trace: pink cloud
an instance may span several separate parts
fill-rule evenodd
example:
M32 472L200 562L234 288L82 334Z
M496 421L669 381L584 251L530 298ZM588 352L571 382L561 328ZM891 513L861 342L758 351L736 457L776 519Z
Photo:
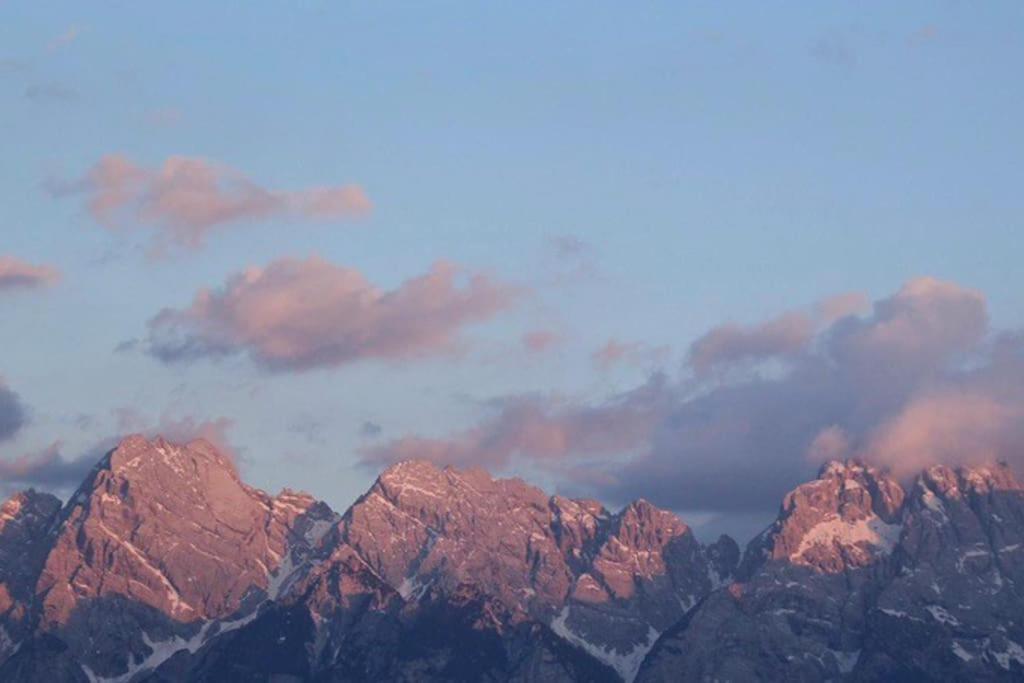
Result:
M718 367L744 360L759 360L786 355L804 349L813 335L813 324L809 316L801 313L789 313L755 326L747 327L731 324L716 327L694 342L690 347L689 362L698 375L706 374Z
M637 366L654 366L665 362L669 355L669 348L662 346L654 347L638 342L621 342L613 338L591 354L592 361L600 368L606 370L616 365L624 363Z
M817 464L821 464L834 460L843 460L850 456L850 447L849 439L845 431L836 425L831 425L818 432L808 448L807 456L810 461Z
M234 446L227 433L235 426L235 421L229 417L199 418L189 415L177 417L168 412L163 413L158 420L153 420L132 407L124 407L116 410L118 436L109 440L115 444L129 434L140 434L150 437L162 436L173 442L182 444L201 439L207 441L237 464L239 460L239 449Z
M550 350L562 341L560 335L550 330L534 330L524 334L521 340L522 345L530 354L541 354Z
M773 373L723 373L720 381L709 383L684 371L676 378L644 383L632 392L604 400L577 401L517 396L491 404L493 412L473 427L440 439L414 435L365 450L362 461L375 464L417 457L458 464L514 469L520 464L540 465L576 491L619 503L643 495L665 507L733 513L770 512L789 488L813 475L820 462L854 456L905 474L937 462L974 464L1002 459L1024 466L1024 333L991 335L984 296L970 289L930 278L918 278L866 309L864 298L854 294L827 300L803 312L792 312L755 325L702 336L691 355L691 367L723 369L780 356L787 362ZM621 344L607 347L611 360L626 353Z
M846 330L837 349L846 363L874 365L882 359L904 370L939 366L975 349L988 329L988 317L985 298L981 292L927 276L908 281L896 294L875 303L872 317L868 323ZM871 368L859 368L867 372Z
M1020 459L1024 435L1024 393L1009 401L989 395L974 387L969 389L948 389L925 394L912 400L896 415L879 427L870 437L861 457L872 462L887 465L899 476L911 475L931 464L981 464Z
M437 263L428 273L407 281L394 290L381 291L356 270L339 267L315 256L305 260L281 259L263 268L250 268L229 278L222 288L199 290L190 307L180 310L166 309L149 322L149 352L165 362L193 358L248 353L258 364L273 370L296 370L339 365L369 358L400 359L440 353L453 349L458 332L469 324L485 321L511 305L518 292L483 275L464 275L456 265Z
M235 421L226 417L222 417L210 419L199 419L189 416L175 419L165 415L160 421L158 426L150 431L154 434L158 434L173 442L180 443L187 443L197 440L203 440L209 443L237 464L240 459L238 449L231 443L228 433L235 425Z
M814 318L819 329L847 317L863 313L870 309L870 299L862 292L848 292L823 299L814 306Z
M10 256L0 255L0 290L7 289L40 287L55 284L60 278L60 272L53 267L42 265L33 265Z
M97 222L112 230L135 229L151 229L156 231L156 250L172 246L191 249L199 248L214 230L233 223L285 217L313 221L331 221L362 216L371 210L372 204L361 187L355 185L314 187L300 190L282 190L266 188L230 167L200 158L172 156L156 169L143 167L120 155L107 155L95 164L82 179L74 183L54 188L56 194L85 193L89 210Z
M859 293L847 293L825 299L814 306L810 312L791 311L759 324L748 326L726 324L714 328L692 343L689 350L689 364L698 376L706 375L715 370L742 362L758 362L773 358L784 358L804 351L817 333L834 322L865 310L868 304L866 296Z
M7 493L19 487L30 486L53 490L71 489L80 483L82 479L95 465L103 454L98 450L92 450L73 459L66 459L62 454L62 444L58 441L41 450L27 453L12 459L0 460L0 480Z
M591 407L560 403L554 399L534 396L512 397L490 404L494 414L482 425L447 438L405 437L362 451L362 463L373 466L411 459L427 459L441 464L480 465L496 468L504 467L516 458L555 463L569 456L579 455L594 456L627 451L645 442L654 426L662 416L664 383L659 375L646 384L605 404Z
M55 51L76 41L85 30L77 25L71 25L61 34L52 39L47 45L47 49L51 51Z

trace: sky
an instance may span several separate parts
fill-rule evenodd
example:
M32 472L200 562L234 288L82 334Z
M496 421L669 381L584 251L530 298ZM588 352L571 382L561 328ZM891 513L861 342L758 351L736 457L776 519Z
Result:
M390 462L412 456L521 476L551 491L598 498L614 508L639 496L680 512L705 537L723 530L747 537L771 519L783 495L830 458L859 457L905 476L933 462L1016 461L1024 454L1024 285L1022 219L1024 8L1020 3L833 3L817 7L761 3L356 3L38 3L0 2L0 124L5 132L0 187L0 469L4 491L29 485L65 492L120 435L137 432L208 438L233 452L246 481L272 492L290 485L344 510Z

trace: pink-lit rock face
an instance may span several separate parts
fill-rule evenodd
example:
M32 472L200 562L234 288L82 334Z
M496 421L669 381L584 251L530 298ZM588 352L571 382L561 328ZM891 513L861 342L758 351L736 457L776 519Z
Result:
M818 480L799 486L785 497L780 517L775 526L764 539L765 551L771 560L802 564L823 572L836 573L851 567L868 566L891 552L901 532L900 514L905 494L899 484L876 469L856 463L831 462L824 466Z
M650 632L666 629L731 573L739 552L716 555L697 542L689 528L674 515L640 500L614 515L594 501L551 497L517 479L494 479L481 470L443 469L422 460L396 464L383 473L367 494L348 511L340 527L344 540L409 603L432 600L470 588L501 602L509 626L531 620L555 622L580 638L624 655L649 646Z
M643 681L707 679L736 680L884 680L901 677L917 680L1018 680L1024 672L1024 601L1017 587L1024 582L1024 491L1005 465L953 468L935 465L917 476L906 490L879 471L854 462L826 464L817 480L800 486L786 496L778 520L748 546L738 582L712 595L682 624L671 631L647 657L637 679Z
M315 502L309 497L274 499L241 483L233 464L203 440L179 446L158 438L129 437L114 450L72 500L62 528L40 578L38 589L43 598L43 623L48 626L66 625L81 601L116 595L156 609L178 622L226 618L239 610L245 597L255 590L266 590L285 553L287 528Z
M203 440L178 445L161 438L129 437L99 462L67 505L34 491L19 494L0 507L0 680L267 680L448 680L589 681L886 679L907 671L925 678L1014 679L1024 670L1024 603L1016 586L1024 584L1024 491L1007 467L928 468L906 489L880 471L853 461L827 463L817 478L786 495L776 522L750 543L739 569L739 549L728 537L704 546L678 517L641 499L612 514L597 502L549 495L519 480L410 460L393 466L341 517L308 495L285 490L275 498L243 484L231 459Z

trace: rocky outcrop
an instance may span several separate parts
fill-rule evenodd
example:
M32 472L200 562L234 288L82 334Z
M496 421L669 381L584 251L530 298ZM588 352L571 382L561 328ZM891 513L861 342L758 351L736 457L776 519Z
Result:
M58 638L88 673L103 677L118 677L156 666L174 647L197 648L211 635L244 623L296 567L292 556L304 553L317 534L327 533L335 520L330 510L307 495L284 492L275 499L242 483L232 462L204 440L178 446L163 439L132 436L103 458L64 508L33 584L38 611L36 631Z
M0 661L6 658L28 634L34 601L35 585L51 544L50 532L57 521L61 507L60 501L52 495L29 490L15 495L0 507Z
M907 671L919 677L948 678L951 671L964 680L1021 680L1024 676L1024 489L1006 466L953 469L938 465L923 472L910 490L896 576L884 587L868 616L868 630L863 654L857 670L863 679L893 671Z
M614 515L594 501L551 497L517 479L495 479L481 470L442 469L426 462L405 462L388 469L346 514L339 527L340 540L401 596L403 621L415 631L418 620L469 595L477 596L466 603L484 605L475 628L503 635L536 627L630 680L654 639L734 570L736 555L727 549L710 554L676 516L640 500ZM537 658L528 647L510 658Z
M10 529L11 539L34 538L35 550L18 549L36 559L8 575L13 599L8 612L20 619L6 647L0 677L42 681L70 675L109 680L262 680L275 675L335 679L449 680L453 678L509 680L630 680L655 638L734 572L739 553L728 539L704 548L679 518L640 500L614 515L595 501L551 497L517 479L495 479L481 470L442 469L425 462L406 462L388 469L342 518L307 495L286 491L274 498L242 483L232 462L205 441L180 445L136 436L127 438L98 464L63 510L55 499L39 499L30 534ZM20 497L8 503L11 516L28 507Z
M1020 628L1024 605L1019 564L1013 561L1024 523L1024 494L1007 467L949 469L935 466L920 476L906 494L898 483L874 469L853 462L827 464L818 480L798 487L785 498L778 520L748 546L737 582L712 595L660 639L642 667L638 681L695 680L1019 680L1024 673L1024 631Z

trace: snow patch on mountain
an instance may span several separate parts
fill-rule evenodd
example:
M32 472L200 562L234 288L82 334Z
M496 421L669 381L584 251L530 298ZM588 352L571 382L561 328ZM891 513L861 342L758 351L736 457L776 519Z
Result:
M805 533L798 548L790 557L793 562L800 563L804 561L804 556L812 547L820 545L837 545L847 547L865 543L871 546L879 553L890 554L899 538L902 528L901 524L888 524L876 517L856 520L852 522L833 517L815 525Z
M584 638L572 631L566 623L569 615L569 607L565 606L561 611L558 616L553 619L550 626L554 633L568 642L579 647L598 660L614 669L623 679L627 683L632 683L645 657L654 645L660 633L650 626L646 641L637 645L632 649L626 652L621 652L613 648L600 646L590 642Z

